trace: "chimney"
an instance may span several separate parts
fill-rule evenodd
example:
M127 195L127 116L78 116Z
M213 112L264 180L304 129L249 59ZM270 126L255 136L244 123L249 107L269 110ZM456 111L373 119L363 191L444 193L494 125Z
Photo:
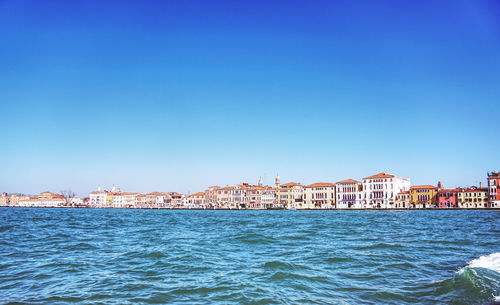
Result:
M479 186L481 189L482 185L482 182L480 182Z

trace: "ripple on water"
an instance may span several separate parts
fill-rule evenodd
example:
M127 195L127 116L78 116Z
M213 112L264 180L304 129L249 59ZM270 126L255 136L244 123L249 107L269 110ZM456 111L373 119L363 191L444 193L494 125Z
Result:
M295 270L296 268L295 264L289 263L290 262L276 261L269 261L271 262L266 262L263 267L265 268L263 269L274 269L291 270Z
M276 240L270 236L262 235L264 234L254 233L244 233L235 237L234 239L239 242L249 244L270 244L276 242Z
M14 225L3 225L1 226L0 227L0 233L7 232L13 229L14 227Z

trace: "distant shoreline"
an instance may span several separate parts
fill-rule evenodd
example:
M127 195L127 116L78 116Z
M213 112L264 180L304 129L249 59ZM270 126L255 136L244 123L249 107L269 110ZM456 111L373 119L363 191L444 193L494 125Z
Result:
M355 208L347 209L343 208L333 209L293 209L295 210L277 208L271 209L234 209L220 208L214 209L192 208L106 208L84 207L62 207L28 206L0 206L0 208L14 208L55 209L82 209L105 210L209 210L240 211L386 211L390 210L407 211L412 211L451 210L489 210L500 211L500 208L410 208L412 209L404 208L397 208L375 209L365 209Z

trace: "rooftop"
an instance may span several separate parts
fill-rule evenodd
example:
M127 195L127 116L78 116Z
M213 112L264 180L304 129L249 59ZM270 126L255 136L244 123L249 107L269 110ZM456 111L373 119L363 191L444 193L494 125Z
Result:
M435 189L439 188L437 186L429 185L415 185L417 186L412 186L409 188L414 189Z
M336 183L338 184L342 184L355 183L359 183L359 181L352 179L345 179L347 180L343 180Z
M319 183L315 183L305 186L306 188L319 187L334 187L335 185L334 183L318 182Z
M378 174L363 178L364 179L368 179L385 178L392 178L396 176L392 175L382 172L383 173L378 173Z
M206 194L203 192L199 192L189 195L189 197L199 196L203 196Z

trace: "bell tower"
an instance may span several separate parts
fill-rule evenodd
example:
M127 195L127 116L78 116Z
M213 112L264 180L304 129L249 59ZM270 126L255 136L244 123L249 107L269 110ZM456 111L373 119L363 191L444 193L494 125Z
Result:
M278 174L277 175L275 179L275 186L278 188L280 185L280 178Z

